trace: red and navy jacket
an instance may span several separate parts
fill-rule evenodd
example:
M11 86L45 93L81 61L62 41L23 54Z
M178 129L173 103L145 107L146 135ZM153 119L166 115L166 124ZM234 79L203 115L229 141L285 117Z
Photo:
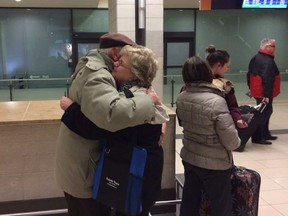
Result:
M247 75L247 83L249 87L251 96L257 98L261 98L265 97L270 98L274 98L280 94L280 73L278 68L274 60L274 56L268 53L264 50L260 50L251 60L249 64L249 69Z

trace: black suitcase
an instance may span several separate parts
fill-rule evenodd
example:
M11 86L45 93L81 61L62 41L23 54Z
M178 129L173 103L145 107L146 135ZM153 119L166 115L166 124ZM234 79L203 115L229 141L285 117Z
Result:
M234 150L235 151L240 152L244 151L245 147L247 142L256 130L261 122L262 115L261 115L265 108L267 104L265 103L259 103L261 104L255 106L247 105L243 105L239 107L242 117L242 119L248 123L248 127L246 128L237 128L238 132L238 135L241 140L241 146Z

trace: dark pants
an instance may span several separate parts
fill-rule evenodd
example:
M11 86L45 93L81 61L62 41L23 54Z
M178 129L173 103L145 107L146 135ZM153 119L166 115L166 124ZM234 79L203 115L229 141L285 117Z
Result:
M197 167L182 161L184 166L185 173L185 181L183 190L182 201L180 209L180 216L199 216L199 211L201 203L202 190L206 191L208 196L211 201L212 209L212 216L232 216L232 205L231 186L231 182L230 178L231 174L231 169L225 170L210 170Z
M68 212L69 216L110 216L110 207L107 207L103 205L95 200L91 198L84 199L80 198L73 197L73 196L64 192L68 208Z
M115 214L111 214L111 216L130 216L125 214L124 214L120 212L117 212L116 210ZM149 216L149 211L146 210L144 213L144 211L141 213L137 215L134 216Z
M269 128L269 124L270 118L273 112L273 99L269 99L269 103L266 106L259 119L257 119L260 123L258 127L252 136L252 141L257 141L264 140L271 135ZM255 98L257 105L261 103L263 99L264 98Z

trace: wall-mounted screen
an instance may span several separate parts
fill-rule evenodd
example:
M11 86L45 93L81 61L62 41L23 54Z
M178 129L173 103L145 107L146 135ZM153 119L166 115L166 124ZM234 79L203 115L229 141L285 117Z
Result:
M287 8L288 0L243 0L242 8Z

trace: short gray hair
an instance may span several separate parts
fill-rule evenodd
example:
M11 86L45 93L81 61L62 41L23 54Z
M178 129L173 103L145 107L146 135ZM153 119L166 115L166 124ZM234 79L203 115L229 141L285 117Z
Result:
M266 47L270 45L275 44L276 40L275 42L275 39L263 38L265 39L261 40L260 45L260 49L264 49Z
M127 55L129 58L131 67L131 71L135 76L137 79L132 81L133 83L134 84L140 86L138 87L142 87L149 88L152 84L152 82L156 75L156 73L158 69L158 62L156 57L153 51L150 49L146 47L142 46L133 46L126 45L128 46L124 46L120 52L121 55Z

